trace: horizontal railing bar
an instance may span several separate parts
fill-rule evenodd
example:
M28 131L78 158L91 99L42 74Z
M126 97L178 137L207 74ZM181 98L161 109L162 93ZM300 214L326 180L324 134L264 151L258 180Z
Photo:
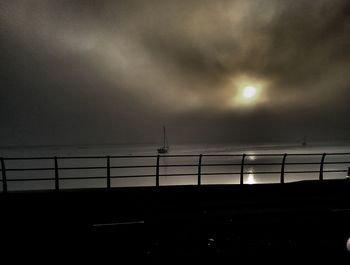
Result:
M278 171L267 171L255 172L251 172L247 171L249 172L243 172L244 175L248 175L251 174L255 175L272 174L279 174L282 172ZM239 172L217 172L215 173L202 173L202 175L227 175L231 174L234 175L238 175L241 173ZM285 171L286 174L293 174L310 173L319 173L319 170L315 170L313 171ZM338 173L347 172L347 170L325 170L322 172L329 173Z
M53 157L11 157L5 158L4 156L4 160L6 161L17 160L52 160L55 158Z
M203 157L240 157L243 155L241 154L202 154ZM199 156L197 155L196 155L197 157Z
M249 157L255 156L256 157L261 157L280 156L284 156L285 153L279 153L261 154L252 154L246 153L246 156ZM233 156L240 157L243 155L241 154L203 154L203 156L212 157L228 157ZM288 156L321 156L324 154L322 153L288 153ZM329 155L350 155L350 153L327 153L327 157Z
M130 158L155 158L158 156L154 155L122 155L118 156L110 156L111 159L115 159Z
M98 180L99 179L106 179L106 177L104 176L97 176L93 177L60 177L60 181L63 180L79 180L90 179L94 179Z
M259 172L246 172L243 174L247 175L251 174L256 175L273 174L279 174L282 172L280 171L263 171ZM284 172L287 173L289 172Z
M60 181L63 180L78 180L95 179L97 180L102 179L106 179L106 177L104 176L97 176L95 177L60 177ZM6 181L32 181L49 180L54 180L54 178L41 178L43 179L37 178L32 178L28 179L11 179ZM133 176L129 175L131 176L111 176L111 178L125 178L150 177L154 177L154 175L137 175Z
M66 160L84 159L106 159L106 156L57 156L57 159Z
M113 157L113 159L124 158L155 158L158 156L156 155L122 155L120 156L110 156L111 160Z
M106 159L106 156L57 156L57 159L69 160L72 159ZM5 161L14 160L50 160L55 158L53 157L48 157L10 157L4 158ZM124 158L156 158L158 155L123 155L119 156L110 156L111 159ZM203 157L241 157L241 154L203 154ZM262 157L279 156L283 156L285 153L271 153L269 154L246 154L247 157ZM288 156L322 156L324 153L288 153ZM160 157L198 157L198 154L179 154L177 155L160 155ZM331 156L350 155L350 153L344 152L340 152L338 153L327 153L327 156Z
M57 156L57 159L67 160L84 159L106 159L106 156ZM53 157L12 157L4 158L4 160L49 160L54 159L54 155ZM132 158L135 157L139 157L137 156L123 156L126 157ZM141 156L144 157L148 157L146 156ZM123 157L122 155L121 157ZM112 159L112 156L111 157Z
M201 173L202 176L219 175L239 175L242 173L238 172L219 172L217 173Z
M325 170L322 172L329 173L340 173L347 172L347 170Z
M341 162L324 162L325 166L327 164L350 164L350 161L345 161Z
M62 170L82 170L99 169L106 169L106 167L104 166L99 166L101 167L95 166L97 167L60 167L57 169ZM45 170L50 171L48 170L53 170L56 168L9 168L11 169L6 169L6 171L36 171Z
M239 172L220 172L216 173L203 173L200 175L238 175L241 173ZM161 174L159 175L163 177L170 176L195 176L198 174L194 173L181 173L177 174ZM244 172L245 175L252 174L258 175L263 174L280 174L280 171L275 171L271 172ZM302 173L319 173L319 171L288 171L284 173L297 173L295 174ZM328 173L335 173L346 172L346 170L326 170L323 172Z
M126 166L111 166L110 168L120 169L121 168L154 168L157 166L155 165L130 165ZM167 165L163 164L158 166L164 168L171 167L196 167L199 165L197 164L169 164ZM216 164L201 164L201 166L239 166L242 164L240 163L220 163ZM285 163L285 165L318 165L321 163L319 162L288 162L290 163ZM276 165L280 166L282 164L279 162L277 163L248 163L245 165L254 165L259 166L257 165L265 166ZM99 168L104 169L107 167L83 167L81 168L58 168L61 169L97 169ZM324 162L324 164L329 164L327 165L336 164L350 164L350 160L345 162Z
M38 181L52 181L55 179L53 178L28 178L24 179L7 179L7 182L23 182Z
M187 173L189 174L185 173L175 173L173 174L161 174L158 176L162 177L166 177L170 176L168 177L177 176L197 176L197 173Z
M251 174L255 175L266 174L280 174L280 171L267 171L265 172L243 172L244 175L248 175ZM240 172L220 172L216 173L202 173L202 175L239 175L242 173ZM287 171L286 173L288 173Z
M115 179L130 178L144 178L155 177L155 175L153 174L146 174L144 175L135 175L127 176L129 175L123 176L124 175L118 176L111 176L111 179Z
M128 175L114 176L110 176L111 179L126 178L140 178L151 177L155 177L155 175L153 174L151 175ZM106 179L106 177L104 176L100 176L96 177L61 177L60 180L72 180L89 179Z
M100 169L105 169L108 167L104 166L96 166L94 167L60 167L57 169L62 170L83 170ZM48 170L53 170L56 168L9 168L11 169L7 169L7 171L31 171ZM152 165L148 165L144 166L116 166L112 167L112 166L109 168L145 168L149 167L153 168L156 166Z
M136 168L154 168L157 166L155 165L144 165L136 166L130 165L132 166L128 165L130 166L110 166L111 169L126 169L131 168L129 169Z
M102 169L106 169L106 166L92 166L90 167L59 167L58 170L83 170ZM48 171L53 170L56 168L10 168L5 171ZM155 165L139 165L141 166L133 165L128 166L110 166L111 169L143 168L155 168ZM219 163L217 164L203 164L200 166L205 167L228 166L240 166L242 163ZM171 167L194 167L199 166L196 164L172 164L168 165L158 165L162 168ZM319 165L319 162L286 162L285 165ZM282 164L280 163L247 163L246 166L275 166L273 165L279 166ZM341 162L324 162L325 165L348 164L350 164L350 161L345 161Z
M320 165L320 162L287 162L284 164L289 165ZM323 163L324 165L329 164L327 165L338 164L350 164L350 161L346 161L344 162L325 162Z
M319 162L299 162L301 163L295 162L289 162L291 163L285 162L285 165L318 165L321 163ZM244 165L259 166L269 166L273 165L280 166L283 164L279 162L277 163L247 163Z
M162 164L164 165L159 165L160 168L175 167L198 167L198 164L172 164L166 165Z
M105 156L57 156L58 159L68 160L81 159L104 159L107 157ZM54 157L11 157L7 158L4 158L4 160L47 160L54 159ZM110 156L111 159L126 158L155 158L158 156L154 155L122 155L120 156ZM203 154L203 156L208 157L239 157L242 155L240 154ZM170 158L185 157L198 157L198 155L194 154L180 154L176 155L160 155L160 157ZM281 154L247 154L247 156L281 156ZM318 154L309 154L312 155L320 155Z
M31 181L50 180L55 180L55 178L29 178L25 179L9 179L6 181L23 181L21 182L28 181L28 182ZM60 180L78 179L104 179L107 177L61 177Z
M327 153L326 152L327 156L331 156L344 155L350 155L350 153L344 152L345 153L338 152L340 153Z
M284 156L284 153L277 153L261 154L251 153L253 154L246 153L246 157L272 157L277 156L275 157ZM242 154L203 154L203 156L208 157L242 157ZM323 154L317 153L304 154L302 153L296 153L292 154L288 154L288 155L297 156L318 156Z
M208 167L223 166L241 166L241 163L219 163L215 164L217 163L213 164L215 163L212 163L208 164L201 164L202 167Z
M10 168L6 169L6 171L50 171L56 169L54 168Z
M27 178L25 179L9 179L6 181L11 182L22 182L29 181L27 182L34 181L52 181L55 179L53 178ZM102 179L106 179L106 177L104 176L97 176L93 177L60 177L60 180L78 180L95 179L97 180ZM133 176L129 175L130 176L111 176L111 178L129 178L146 177L154 177L154 175L137 175Z
M135 168L155 168L158 166L154 165L143 165L139 166L111 166L110 168L118 169ZM170 165L159 165L159 168L176 167L196 167L199 165L197 164L172 164Z
M246 153L246 156L249 157L263 157L280 156L284 156L285 153L265 153L267 154L251 153L253 154ZM203 154L203 156L210 157L240 157L243 155L241 154ZM323 154L321 153L293 153L289 154L288 152L288 157L289 155L294 156L320 156ZM333 153L333 155L350 155L350 153ZM332 153L329 154L332 155ZM328 156L328 153L327 154Z
M273 165L279 166L283 164L279 162L275 162L277 163L247 163L244 165L249 166L275 166ZM286 162L285 165L318 165L321 163L319 162ZM242 164L240 163L221 163L219 164L202 164L202 166L207 166L207 167L211 166L215 167L216 166L239 166ZM350 162L326 162L323 164L350 164Z
M318 170L314 170L316 171L287 171L284 173L289 174L287 173L291 174L306 173L317 173L321 172ZM346 170L323 170L324 173L335 173L346 172Z
M322 153L288 153L288 156L321 156L324 154ZM246 154L246 156L263 156L284 156L285 153L275 153L271 154ZM350 155L350 153L327 153L327 156L332 155Z
M280 171L268 171L252 172L248 171L243 173L246 175L253 174L255 175L264 174L280 174ZM172 174L161 174L158 176L194 176L198 174L196 173L176 173ZM319 173L319 171L317 170L312 171L308 171L304 170L306 171L286 171L286 173ZM324 170L325 173L334 173L347 172L346 170ZM223 174L228 175L226 174L231 174L235 175L236 174L240 174L240 172L219 172L217 173L212 173L215 174ZM133 175L129 177L145 176L149 177L150 176L156 176L151 174L152 175ZM203 174L207 174L209 173L205 173Z
M114 176L110 176L111 179L126 178L142 178L151 177L155 177L155 175L154 174L150 174L148 175L128 175ZM60 180L75 180L92 179L106 179L106 177L104 176L99 176L95 177L61 177Z
M47 181L54 180L54 178L36 178L16 179L12 178L7 180L8 182L23 181L21 182L28 181ZM107 177L103 176L97 176L93 177L61 177L60 180L73 180L94 179L104 179ZM148 174L146 175L130 175L116 176L112 176L110 177L116 179L121 178L136 178L155 177L155 175L153 174ZM238 175L241 173L239 172L218 172L216 173L202 173L203 176L208 175L206 176L213 175ZM175 174L160 174L159 176L163 177L170 176L195 176L198 174L196 173L179 173ZM287 171L284 173L289 174L302 174L319 173L319 170L315 170L313 171ZM245 175L252 174L256 175L267 174L280 174L280 171L257 172L251 172L247 171L249 172L244 172ZM347 170L324 170L324 173L342 173L347 172ZM0 180L1 183L3 181L1 180Z
M106 177L104 176L97 176L95 177L60 177L60 181L63 180L80 180L93 179L97 180L102 179L106 179ZM33 181L50 180L54 180L54 178L32 178L28 179L10 179L6 181L10 181L17 182L23 181L21 182L28 181ZM154 177L154 175L136 175L134 176L111 176L111 178L129 178L146 177Z
M104 166L89 166L91 167L87 166L89 167L60 167L57 169L62 170L85 170L100 169L105 169L108 167Z
M160 155L161 159L162 157L167 158L171 158L186 157L197 157L200 155L198 154L176 154L172 155ZM156 155L155 157L157 157Z

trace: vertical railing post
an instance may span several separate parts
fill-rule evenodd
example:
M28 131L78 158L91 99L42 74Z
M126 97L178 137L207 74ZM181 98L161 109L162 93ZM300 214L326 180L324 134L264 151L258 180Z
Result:
M111 187L111 181L110 166L110 156L108 156L106 157L107 161L107 189L109 190Z
M198 186L202 185L201 184L201 170L202 158L202 154L199 155L198 171Z
M6 172L5 161L3 157L1 157L0 160L1 160L2 174L3 191L3 193L7 193L7 181Z
M325 161L326 153L323 153L320 165L319 180L323 181L321 180L323 180L323 176L324 162Z
M285 180L284 176L285 172L285 164L287 156L287 153L285 153L283 157L281 169L281 173L280 182L282 184L284 184Z
M54 159L55 169L55 191L58 192L59 190L59 174L58 163L58 159L55 155Z
M348 167L347 176L348 179L350 179L350 167Z
M159 187L159 166L160 160L160 156L158 153L157 157L156 172L156 187Z
M246 154L243 154L242 156L241 167L240 180L240 184L243 185L244 183L244 166Z

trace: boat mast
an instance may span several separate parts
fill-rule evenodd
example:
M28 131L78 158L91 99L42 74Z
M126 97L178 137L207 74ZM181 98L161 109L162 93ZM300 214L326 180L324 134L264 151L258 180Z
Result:
M163 126L163 148L165 148L165 126Z
M165 125L164 127L164 144L165 148L169 149L167 148L169 148L168 143L167 137L166 134Z
M163 148L168 148L168 145L166 135L166 130L164 125L163 128Z

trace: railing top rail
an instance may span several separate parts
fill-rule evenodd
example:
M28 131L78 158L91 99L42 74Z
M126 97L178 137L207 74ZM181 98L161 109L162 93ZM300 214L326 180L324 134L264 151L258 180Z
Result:
M7 161L14 160L50 160L54 159L54 156L50 157L3 157L3 159Z
M5 181L10 182L15 182L36 181L41 181L54 180L54 177L49 177L33 178L12 178ZM126 178L136 178L155 177L155 174L137 174L133 175L116 175L110 176L111 179ZM74 180L95 179L106 179L106 176L82 176L72 177L60 177L60 180ZM207 172L201 173L202 176L221 175L240 175L241 172L236 171L224 172ZM285 172L285 174L306 174L319 173L319 170L290 170ZM187 173L178 173L158 174L163 177L169 176L195 176L198 174L189 172ZM275 175L277 176L281 172L277 170L275 171L255 171L254 174L259 175L264 175L268 174ZM323 173L344 173L348 171L345 169L336 169L332 170L324 170ZM253 172L247 171L243 171L244 175L250 174ZM0 183L4 181L0 178Z
M56 156L22 157L3 157L3 159L7 161L14 160L51 160L57 157L57 159L63 160L86 159L105 159L108 157L112 159L133 158L157 158L158 155L113 155L109 156ZM248 157L272 157L274 156L279 157L283 157L286 153L253 153L248 152L244 154ZM202 154L203 157L242 157L243 153L238 154ZM176 154L172 155L159 155L161 157L168 158L197 157L201 154ZM290 156L321 156L325 153L287 153L287 155ZM350 156L350 153L344 152L335 152L331 153L326 153L327 156Z
M122 155L118 156L57 156L56 155L57 159L64 160L85 159L106 159L106 157L108 157L112 159L133 158L156 158L159 156L157 155ZM3 159L8 161L13 160L51 160L55 158L55 156L52 156L48 157L3 157ZM179 154L175 155L158 155L161 157L167 157L172 158L181 157L197 157L201 154ZM207 154L203 154L203 156L222 157L220 156L232 157L236 156L238 157L243 156L240 154L224 154L226 155L221 154L213 155Z

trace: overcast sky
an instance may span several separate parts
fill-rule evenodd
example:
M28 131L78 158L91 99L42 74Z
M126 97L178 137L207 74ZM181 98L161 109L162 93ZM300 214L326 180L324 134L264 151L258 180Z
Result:
M171 0L94 0L1 0L0 5L0 125L0 146L17 145L133 143L156 143L160 141L162 124L167 126L170 143L257 143L290 141L301 142L304 134L311 141L349 140L350 82L350 1L346 0ZM242 89L247 86L256 88L256 95L248 100L242 96Z

